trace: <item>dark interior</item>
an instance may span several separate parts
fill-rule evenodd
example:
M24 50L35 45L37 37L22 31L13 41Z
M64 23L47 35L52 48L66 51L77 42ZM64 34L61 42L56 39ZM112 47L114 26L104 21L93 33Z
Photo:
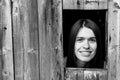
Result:
M71 28L76 21L81 18L83 19L84 18L90 19L94 21L99 27L101 31L102 38L102 42L103 46L102 46L104 55L103 61L104 59L106 62L106 55L107 51L106 50L106 46L107 46L105 42L106 41L105 37L107 34L107 32L105 32L107 28L105 27L107 27L106 24L106 10L63 10L63 45L64 53L64 57L66 57L68 53L68 48L69 36Z

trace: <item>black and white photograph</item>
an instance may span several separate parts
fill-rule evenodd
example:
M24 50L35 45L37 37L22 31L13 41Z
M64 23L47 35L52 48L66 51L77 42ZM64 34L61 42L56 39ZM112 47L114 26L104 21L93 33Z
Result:
M120 80L120 0L0 0L0 80Z

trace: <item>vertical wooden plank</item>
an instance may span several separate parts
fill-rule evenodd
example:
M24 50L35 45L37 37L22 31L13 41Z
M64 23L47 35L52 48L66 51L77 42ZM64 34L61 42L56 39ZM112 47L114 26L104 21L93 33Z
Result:
M38 21L37 4L37 0L14 0L13 3L13 33L14 41L13 39L14 45L14 52L15 68L15 80L39 80L39 53L38 46L39 48L38 43Z
M118 40L117 42L119 46L117 49L118 49L117 53L118 51L117 56L117 80L119 80L120 78L120 1L118 0L116 5L118 13L117 16L118 20L117 23L118 31L117 36L118 34Z
M116 44L115 43L116 47L115 45L116 49L116 80L119 80L120 78L120 0L113 0L113 13L110 13L114 15L113 18L115 15L116 19L115 21L117 21L112 24L115 24L116 28L116 31L113 33L116 33ZM114 38L115 38L115 37L111 36ZM114 51L114 53L115 53L115 52Z
M0 40L0 79L3 79L2 73L3 69L3 55L2 51L3 43L2 45L3 39L3 26L2 28L3 24L3 11L5 10L2 9L2 5L0 5L0 37L1 35Z
M50 15L51 15L49 11L52 11L48 8L52 7L50 6L50 2L48 2L45 0L38 0L38 4L39 18L39 36L40 50L40 80L52 80L50 78L52 77L50 77L52 73L51 70L51 59L50 61L51 55L50 57L51 53L51 52L48 47L50 44L51 43L47 42L50 38L49 39L48 34L49 36L48 31L49 33L48 28L49 28L48 23L51 27L51 22L48 21L52 21L50 19Z
M23 24L22 26L21 21L24 19L22 18L21 17L22 20L21 19L20 21L20 8L19 10L20 5L19 7L20 3L16 0L14 0L13 3L13 7L12 12L13 10L12 14L13 22L13 41L14 47L13 45L14 49L14 64L15 68L14 66L15 72L15 77L14 75L15 79L16 80L23 80L23 57L24 59L23 52L24 54L23 49L23 42L22 37L23 33L22 30Z
M39 20L39 39L40 45L39 43L40 49L40 80L63 80L63 74L64 76L63 68L64 70L63 65L63 60L62 43L62 5L61 0L38 0L38 4Z
M26 17L25 20L25 24L23 28L24 30L23 29L24 33L23 31L24 35L23 33L24 45L24 80L39 80L39 57L38 42L38 17L37 4L37 0L25 0L27 1L22 0L23 5L24 7L22 8L25 13L24 16Z
M13 64L13 58L12 43L12 33L11 18L11 1L9 0L1 0L0 3L0 37L1 35L0 42L0 79L3 80L14 80Z
M24 66L23 68L23 63L24 55L23 57L24 52L23 47L24 49L23 45L23 41L22 37L23 33L22 30L23 24L21 24L25 21L23 21L23 17L21 18L22 20L20 20L20 2L17 1L19 0L14 0L13 3L13 7L12 12L13 10L12 14L13 22L13 41L14 47L13 45L14 49L14 62L15 76L14 74L15 80L23 80L23 73L24 69L23 71ZM21 15L22 17L22 14Z
M119 62L120 60L119 55L120 57L120 45L119 47L120 43L120 23L119 25L120 21L120 1L118 0L111 0L109 1L108 14L108 64L109 62L108 68L109 66L108 71L109 71L108 74L109 72L108 76L108 80L118 80L120 79L120 75L119 71L120 69L119 65L120 66Z

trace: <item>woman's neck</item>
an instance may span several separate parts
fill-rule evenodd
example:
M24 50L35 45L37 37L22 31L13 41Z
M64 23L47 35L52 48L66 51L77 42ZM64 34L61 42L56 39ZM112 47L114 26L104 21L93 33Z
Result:
M77 60L76 62L76 66L80 68L85 68L85 67L87 63L88 62L84 62L80 60Z

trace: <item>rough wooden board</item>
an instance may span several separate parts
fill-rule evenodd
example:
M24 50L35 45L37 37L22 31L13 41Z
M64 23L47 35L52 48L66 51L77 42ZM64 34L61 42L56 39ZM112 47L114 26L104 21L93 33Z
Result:
M39 80L39 61L38 56L39 58L38 51L38 22L37 5L37 1L35 0L21 0L17 1L18 0L14 1L13 2L13 11L12 9L13 17L13 36L14 50L15 72L15 80Z
M84 0L63 0L63 9L83 9L84 5L84 3L83 5Z
M25 53L24 58L24 62L25 60L24 65L24 71L25 69L24 76L24 80L39 80L39 52L38 48L39 50L38 46L39 48L38 43L39 45L38 40L38 20L37 5L37 0L27 0L26 2L24 0L23 0L23 5L26 5L27 6L25 6L21 9L25 9L24 8L26 9L22 11L25 12L23 16L27 17L25 19L24 31L23 29L24 33L24 37L23 35L24 43L24 52L25 50L24 55ZM24 4L24 3L24 2L26 3Z
M106 6L108 6L107 2L109 1L107 0L63 0L63 9L76 9L80 10L78 9L89 10L95 10L104 9L108 9L108 7Z
M13 65L13 58L12 43L12 31L11 16L11 4L10 0L4 0L0 1L0 38L1 36L0 41L0 54L1 52L0 57L0 61L1 59L0 64L1 64L0 67L0 79L3 80L14 80L14 76Z
M118 27L118 36L119 38L117 44L118 42L119 47L118 48L117 61L117 80L119 80L120 78L120 9L118 12L118 19L117 23Z
M23 20L20 20L20 10L19 5L20 5L18 1L17 0L13 2L13 7L12 12L13 10L12 14L13 24L13 41L14 47L13 45L14 49L14 64L15 68L14 66L15 72L15 77L14 75L15 79L16 80L23 80L23 75L24 77L23 73L24 71L23 68L24 70L23 63L24 56L23 55L24 51L23 46L23 41L22 37L23 33L22 30L23 24L22 26L20 22Z
M84 7L85 11L87 9L93 10L91 9L99 9L99 0L84 0Z
M72 68L66 68L65 76L65 80L84 80L84 69L80 69Z
M108 9L108 1L110 0L98 0L100 1L98 7L99 5L99 9Z
M114 29L114 33L113 33L114 35L111 36L117 41L114 41L115 43L113 43L113 41L111 40L113 46L112 47L113 47L113 49L115 49L115 51L113 51L114 54L111 55L116 55L116 59L115 60L116 60L116 67L115 68L116 68L116 74L115 74L116 80L119 80L120 79L120 0L113 0L113 5L112 6L114 7L110 9L113 11L113 13L111 13L114 16L111 16L111 17L115 17L112 19L115 20L113 21L114 23L113 24L114 25L114 28L112 27L112 29ZM111 68L112 70L111 71L113 71L114 70L114 68ZM112 74L114 74L113 72ZM115 54L115 53L117 53ZM115 18L115 19L114 18ZM115 22L114 21L115 21ZM115 45L115 46L114 46ZM112 63L111 63L112 64ZM115 64L114 64L115 65Z
M120 50L119 45L119 41L120 35L119 37L120 33L119 33L120 31L119 26L120 28L119 21L119 14L120 16L119 10L120 12L119 8L119 4L118 6L119 3L115 1L117 0L112 0L114 1L109 1L108 14L108 80L119 80L119 72L118 72L120 69L120 67L118 67L120 58L119 57Z
M40 49L39 47L40 51L40 80L63 80L63 72L64 74L63 69L64 69L63 66L63 60L62 62L63 58L62 45L62 5L61 0L40 0L42 1L38 1L38 5L39 21L39 39L40 45L39 43Z
M107 75L108 73L106 69L94 69L80 68L66 68L65 79L66 80L107 80L108 76Z
M102 69L104 70L87 70L87 68L84 72L84 80L108 80L107 71L107 70Z

